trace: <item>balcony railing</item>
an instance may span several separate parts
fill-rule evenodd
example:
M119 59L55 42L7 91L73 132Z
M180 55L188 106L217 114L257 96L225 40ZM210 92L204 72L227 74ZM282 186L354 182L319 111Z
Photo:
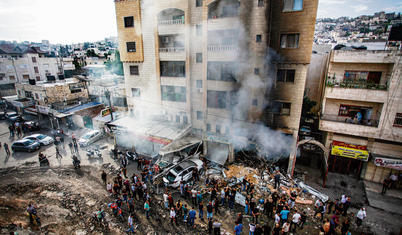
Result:
M334 81L327 81L326 87L331 87L349 88L356 89L364 89L383 90L387 90L387 85L381 85L373 83L362 82L356 81L340 81L342 82Z
M184 52L185 51L185 47L169 47L165 48L159 48L159 52L162 53L180 52Z
M220 14L222 15L217 16L219 15L211 15L207 18L212 19L217 19L224 18L235 17L239 17L239 14Z
M229 45L225 46L225 45L223 46L208 46L208 51L237 51L237 46Z
M374 127L378 127L379 121L380 120L369 119L371 120L361 120L360 123L358 122L356 118L349 117L345 116L341 116L324 114L321 116L321 120L330 121L334 122L345 123L353 125L370 126Z
M162 21L158 21L158 25L164 26L169 25L177 25L184 24L185 22L185 20L183 19L179 19L175 20L170 20Z

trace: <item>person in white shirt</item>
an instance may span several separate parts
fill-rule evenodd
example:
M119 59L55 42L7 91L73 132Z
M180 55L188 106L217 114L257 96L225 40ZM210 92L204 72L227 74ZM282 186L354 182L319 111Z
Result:
M145 181L142 186L143 190L145 191L147 188Z
M191 196L192 204L195 205L196 205L196 200L197 192L195 188L194 187L191 191Z
M290 229L290 225L288 221L285 221L287 222L283 225L282 230L282 235L286 235L288 233Z
M395 188L396 184L398 180L398 176L396 172L395 174L394 174L389 177L391 181L390 189L391 188Z
M125 231L128 232L134 232L133 223L133 215L130 215L128 218L128 223L129 229Z
M112 186L111 183L108 183L107 188L107 190L110 194L111 197L113 194L112 190Z
M297 224L300 222L301 216L298 212L299 211L295 211L295 215L294 213L293 218L290 225L290 230L295 233L296 231ZM292 227L294 227L293 229L292 231Z
M177 226L178 224L176 217L176 214L174 209L172 206L170 213L171 223L172 225L174 220L176 224Z
M347 200L347 198L344 194L343 196L342 194L341 199L342 204L344 204Z
M281 220L281 218L278 212L277 214L276 212L275 217L275 223L278 223L279 224Z
M165 192L163 196L164 200L165 208L168 208L168 198L169 196L167 192Z
M249 226L250 230L249 228L250 234L253 234L255 230L256 226L255 224L251 223L249 223Z
M356 219L357 226L360 226L362 223L362 221L366 216L365 208L361 208L358 212L356 217L357 221Z

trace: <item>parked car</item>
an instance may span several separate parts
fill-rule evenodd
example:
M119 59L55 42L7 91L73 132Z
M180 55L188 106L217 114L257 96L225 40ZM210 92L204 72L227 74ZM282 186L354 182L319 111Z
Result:
M305 150L310 150L315 151L316 149L316 148L315 144L305 143L307 144L303 144L302 147ZM306 136L305 137L304 135L303 140L314 140L314 137Z
M40 130L41 128L41 127L38 122L30 121L26 122L23 124L28 127L26 128L31 127L32 129L33 130Z
M98 130L93 130L84 135L79 141L79 145L82 147L88 146L89 145L100 139L103 139L103 137L102 133Z
M2 119L6 119L6 112L0 112L0 121Z
M27 120L23 117L24 116L18 115L11 117L7 120L10 120L8 121L13 123L16 122L22 122Z
M16 141L12 144L11 148L13 152L21 151L25 151L30 152L40 149L40 143L33 140L27 139L24 139Z
M308 126L302 126L299 131L300 135L310 135L311 133L311 128Z
M193 174L193 170L194 170L196 166L199 172L201 170L203 166L203 162L201 160L197 159L195 157L188 160L186 160L178 164L174 167L164 176L163 180L165 184L174 188L180 187L179 186L181 181L187 182L188 181L192 178Z
M23 139L28 139L33 140L39 142L41 146L52 144L54 141L55 140L51 137L41 134L33 134L33 135L26 137Z
M10 121L11 118L19 115L15 112L9 112L5 114L7 121Z

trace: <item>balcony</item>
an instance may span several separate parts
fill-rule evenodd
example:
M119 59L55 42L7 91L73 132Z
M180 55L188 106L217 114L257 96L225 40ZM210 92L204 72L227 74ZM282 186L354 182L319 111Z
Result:
M338 133L356 136L363 136L369 138L379 138L380 131L379 124L379 120L375 120L371 119L370 122L362 120L361 124L357 123L353 123L349 117L333 115L323 114L321 118L320 117L319 130L324 131Z
M159 48L159 52L162 53L183 52L185 52L185 47L168 47L166 48Z
M325 90L325 96L326 98L335 99L347 100L360 101L368 102L385 103L387 102L388 90L372 89L360 88L357 86L351 87L331 86L330 87L327 83L327 86Z
M170 20L158 21L158 26L163 26L174 25L178 25L185 24L185 20L183 19L179 19L175 20Z
M208 46L208 51L237 51L238 49L239 48L235 45L221 45L219 46Z
M179 34L184 32L185 18L185 12L179 9L173 8L168 8L158 13L158 33L159 35L168 34Z

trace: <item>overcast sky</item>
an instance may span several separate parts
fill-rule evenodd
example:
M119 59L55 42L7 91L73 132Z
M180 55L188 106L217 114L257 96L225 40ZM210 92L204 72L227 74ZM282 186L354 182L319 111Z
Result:
M100 40L110 36L117 36L115 9L113 0L70 0L66 1L56 0L0 0L0 40L40 42L44 39L50 40L50 43L55 44L59 43L66 44L88 42ZM318 18L336 18L342 16L354 17L365 14L370 15L382 10L389 12L400 12L402 9L402 2L397 0L319 0Z

